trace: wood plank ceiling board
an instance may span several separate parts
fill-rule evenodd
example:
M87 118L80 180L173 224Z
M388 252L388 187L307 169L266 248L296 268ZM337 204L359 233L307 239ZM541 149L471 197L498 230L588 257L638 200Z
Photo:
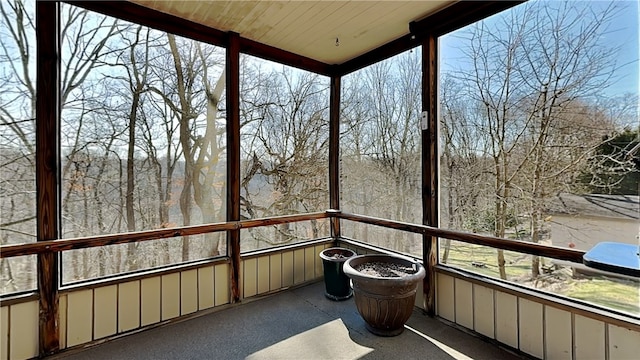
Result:
M317 60L329 62L329 59L338 59L337 63L341 63L353 57L361 55L385 43L400 37L408 33L408 21L402 24L390 22L390 20L399 17L410 19L415 13L415 8L410 6L416 2L397 2L384 1L376 3L376 6L360 7L360 9L352 9L346 13L347 18L333 27L340 30L340 46L335 47L335 35L331 38L321 38L317 37L306 45L301 47L301 52L312 51L313 48L317 48L323 57ZM363 21L371 26L362 26ZM333 28L329 26L325 28Z
M329 64L340 64L405 35L409 33L409 23L423 18L457 1L448 0L360 1L331 0L319 1L287 1L281 0L247 1L129 0L137 4L186 19L225 32L231 31L239 33L241 37ZM340 41L340 46L335 46L336 36Z

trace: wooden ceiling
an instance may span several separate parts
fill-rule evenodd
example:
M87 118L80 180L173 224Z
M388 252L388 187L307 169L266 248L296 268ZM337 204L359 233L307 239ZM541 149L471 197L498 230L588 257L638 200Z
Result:
M344 63L396 39L409 34L409 23L422 19L457 2L449 0L407 1L273 1L267 0L259 1L130 0L131 2L225 32L232 31L237 33L243 38L248 39L331 65Z

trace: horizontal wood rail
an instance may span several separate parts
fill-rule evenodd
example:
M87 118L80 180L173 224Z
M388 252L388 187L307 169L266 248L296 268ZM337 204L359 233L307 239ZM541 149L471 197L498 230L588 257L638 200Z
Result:
M295 222L314 220L333 217L393 229L443 238L469 243L562 260L581 263L585 251L548 245L443 229L422 225L349 213L333 210L306 214L292 215L209 224L167 229L150 230L132 233L126 233L69 239L55 240L0 246L0 257L5 258L96 247L110 245L130 243L201 234L213 232L252 228Z
M57 252L118 244L122 244L146 241L224 231L251 228L327 218L331 216L332 212L316 212L305 214L279 216L275 217L255 219L191 226L176 228L152 230L138 232L96 236L70 239L64 239L9 245L0 246L0 258L5 258Z
M475 234L442 229L428 226L378 218L369 216L352 214L340 212L332 212L331 215L342 219L410 232L454 240L474 244L482 245L500 249L512 251L573 262L582 263L582 258L586 251L522 241Z

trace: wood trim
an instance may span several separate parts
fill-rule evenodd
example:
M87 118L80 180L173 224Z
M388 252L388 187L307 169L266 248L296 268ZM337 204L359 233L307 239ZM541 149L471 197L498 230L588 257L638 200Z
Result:
M182 18L140 5L126 1L71 1L64 1L69 4L116 18L139 24L162 31L198 41L205 42L216 46L229 47L229 37L226 32ZM325 63L289 52L251 40L243 38L233 32L239 40L240 52L290 66L324 75L331 75L333 67Z
M168 229L151 230L138 232L96 236L73 239L47 240L35 243L30 243L0 246L0 257L12 257L48 253L110 245L154 240L175 237L187 236L219 231L224 231L273 225L291 222L295 222L320 219L330 217L325 211L307 214L289 215L268 218L199 225Z
M332 76L330 83L330 106L329 151L329 196L330 208L336 210L340 210L340 118L341 84L341 77L337 76ZM341 233L340 226L340 218L331 216L331 236L335 238L339 237Z
M228 45L226 53L227 121L227 210L227 221L240 221L240 180L241 176L240 163L240 39L238 33L229 33ZM237 228L227 232L227 250L231 260L231 264L229 273L231 290L231 302L237 302L240 298L239 279L240 267L240 229Z
M0 300L0 306L2 307L34 301L39 301L39 296L38 292L33 292L22 293L16 294L12 294L4 295Z
M59 117L60 113L59 102L59 3L38 1L36 5L36 41L37 45L36 70L36 150L37 238L39 244L59 237L59 209L58 186L59 160ZM42 357L59 351L58 310L58 254L51 252L37 254L37 278L39 297L39 355Z
M473 23L525 2L526 1L460 1L425 18L420 20L411 22L409 25L410 33L418 38L443 35L456 30Z
M593 305L583 303L578 300L564 298L564 297L518 286L498 279L487 278L482 276L471 273L461 269L457 269L442 265L439 265L435 268L437 273L450 276L506 293L522 298L587 317L640 332L640 320L626 315L608 310L600 309Z
M422 45L422 110L427 112L427 129L423 128L421 133L422 149L422 190L423 224L433 227L438 227L438 179L439 175L438 146L438 116L437 112L438 92L438 67L437 37L432 34L424 38ZM428 275L423 279L423 289L425 297L424 307L429 316L435 316L436 310L435 266L438 262L438 237L431 235L423 234L423 260Z
M169 33L218 46L225 47L228 45L228 40L225 32L172 15L168 14L127 1L75 1L72 0L64 2L74 6L82 7L82 8L133 23L142 25Z
M316 60L293 53L264 44L245 38L240 38L240 50L242 53L254 56L271 61L308 71L327 76L329 76L333 74L335 70L333 66Z
M333 215L343 219L405 231L455 240L463 242L534 255L546 257L578 263L582 263L582 256L587 252L580 250L560 247L516 240L495 237L431 227L424 225L420 225L360 215L338 212Z
M343 76L416 47L421 44L420 40L426 37L443 35L522 3L526 1L460 1L421 20L409 23L410 33L364 54L339 65L335 74Z
M338 65L335 75L343 76L361 69L365 67L384 60L401 53L416 47L420 45L420 42L416 41L414 36L412 34L408 34L370 51L362 55Z

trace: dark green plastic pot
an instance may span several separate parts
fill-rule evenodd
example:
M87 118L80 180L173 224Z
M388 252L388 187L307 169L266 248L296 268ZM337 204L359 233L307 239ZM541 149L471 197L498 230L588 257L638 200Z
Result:
M345 300L351 297L353 293L350 284L350 280L345 274L343 270L343 266L346 260L356 255L356 253L349 249L336 247L323 250L319 255L323 262L325 289L325 296L330 299L336 301Z

